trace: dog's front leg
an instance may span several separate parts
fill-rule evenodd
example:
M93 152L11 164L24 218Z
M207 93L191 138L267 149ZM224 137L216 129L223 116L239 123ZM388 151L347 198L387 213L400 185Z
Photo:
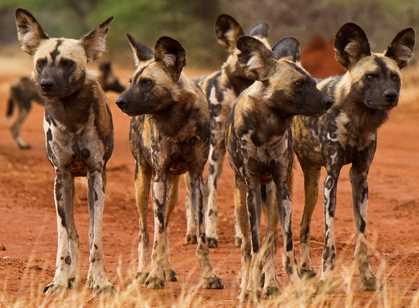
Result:
M203 194L203 189L202 174L203 173L199 172L189 174L190 185L191 191L191 206L195 208L196 217L197 225L197 238L198 242L197 249L197 255L199 260L202 273L203 287L209 289L223 289L223 283L221 279L217 277L212 268L209 257L209 251L207 239L205 232L205 221Z
M350 174L352 186L353 206L356 228L356 238L355 257L359 270L362 283L365 290L370 291L376 290L377 285L375 276L370 267L368 259L368 254L366 234L368 198L368 183L367 179L368 173L368 168L354 163L352 166Z
M186 189L185 200L185 208L187 227L185 242L187 244L196 244L197 242L196 233L197 233L195 216L196 217L194 210L196 210L192 207L191 200L191 190L189 178L186 176L184 176Z
M292 205L289 192L288 179L285 175L288 168L286 166L281 172L280 176L276 182L276 193L278 208L279 216L283 234L284 262L284 266L287 273L291 280L295 282L298 278L298 272L296 266L294 251L293 237L292 232Z
M44 290L45 293L52 293L63 288L73 288L77 286L79 278L78 274L79 256L79 240L74 221L73 208L74 180L69 170L65 168L55 168L54 198L57 216L58 249L57 250L55 275L53 280Z
M334 235L334 219L336 207L336 196L338 179L340 172L341 166L336 164L331 164L326 167L327 171L327 175L324 184L324 202L325 232L324 245L322 266L321 273L321 278L323 281L326 277L326 274L334 268L335 261L336 257L336 249Z
M263 297L268 298L273 296L278 293L279 289L278 281L276 278L276 271L275 262L277 235L278 217L279 217L276 194L276 190L272 182L268 184L262 184L261 190L264 192L260 192L266 197L262 197L263 209L266 215L268 222L268 226L267 231L262 248L265 260L263 267Z
M165 265L167 250L167 224L166 215L167 211L166 207L167 199L167 194L169 189L168 180L168 175L162 172L159 174L154 174L152 180L152 194L154 218L154 239L152 253L150 273L145 282L145 284L148 288L157 289L165 287Z
M251 245L249 227L249 222L247 210L246 205L246 186L244 182L236 175L235 180L235 193L234 198L235 204L236 224L240 227L240 232L243 236L241 238L241 259L240 282L240 289L239 298L240 302L244 302L247 297L247 287L249 279L250 272L251 254Z
M260 219L261 211L260 188L260 183L256 177L249 174L246 178L246 206L248 217L248 222L250 231L251 251L251 260L249 280L248 282L247 289L248 294L252 296L252 300L256 300L260 296L261 282L262 258L259 254L260 250Z
M88 199L90 216L89 247L89 266L87 283L89 287L96 292L108 291L112 291L113 289L112 283L107 279L104 266L104 260L102 236L102 227L105 198L105 170L101 167L96 167L98 168L88 170Z

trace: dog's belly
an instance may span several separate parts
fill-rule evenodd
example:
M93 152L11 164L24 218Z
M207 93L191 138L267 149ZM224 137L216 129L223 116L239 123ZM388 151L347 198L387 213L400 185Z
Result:
M85 163L83 161L79 160L75 160L71 163L70 168L71 174L75 177L82 177L87 175L87 167Z
M194 158L192 154L193 153L192 149L186 149L182 148L182 151L178 151L171 154L169 160L167 168L169 172L170 173L174 175L178 175L186 172L191 169L191 167L193 164Z

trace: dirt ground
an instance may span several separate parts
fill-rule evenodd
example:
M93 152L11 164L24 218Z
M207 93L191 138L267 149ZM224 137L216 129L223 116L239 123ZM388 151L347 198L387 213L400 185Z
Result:
M8 71L0 75L0 269L0 291L9 300L30 297L34 289L38 290L53 278L56 246L56 222L52 191L53 185L53 171L46 157L42 127L43 109L35 105L23 130L23 137L34 147L27 151L20 151L12 141L8 128L9 122L4 119L8 86L19 76ZM372 260L375 270L384 262L392 287L407 291L407 297L419 288L419 209L419 142L416 134L419 116L419 109L410 97L402 96L400 106L392 112L390 119L379 132L378 150L369 176L370 198L368 232L373 247ZM116 95L109 96L114 119L115 133L115 150L108 166L108 178L107 199L104 217L104 245L106 268L111 278L118 287L118 269L123 272L133 270L136 256L137 232L137 216L134 203L133 184L134 163L128 145L128 134L129 118L114 105ZM226 162L224 172L220 181L218 199L220 223L220 248L211 251L211 257L216 270L224 280L225 290L204 290L199 293L215 306L235 306L238 289L237 279L240 263L240 252L233 244L233 207L232 172ZM180 281L176 283L169 283L165 291L141 290L146 294L156 294L164 296L169 302L177 296L182 285L191 286L198 282L198 265L194 246L184 246L185 220L183 201L184 189L182 184L180 199L171 219L170 232L170 249L171 261ZM339 264L351 263L354 244L354 225L352 213L350 185L347 166L343 171L339 184L336 225L336 236ZM81 242L81 262L82 276L85 277L88 265L87 252L88 218L84 185L78 185L75 215ZM298 248L299 221L302 215L303 199L302 175L300 167L296 164L295 171L293 227L295 240ZM314 265L319 268L323 237L323 217L320 199L314 215L312 249ZM283 269L278 265L278 274L282 286L287 282ZM127 71L119 71L124 83L128 81ZM152 218L150 210L149 224L152 229ZM280 258L279 252L277 258L279 264ZM360 292L360 296L369 296Z

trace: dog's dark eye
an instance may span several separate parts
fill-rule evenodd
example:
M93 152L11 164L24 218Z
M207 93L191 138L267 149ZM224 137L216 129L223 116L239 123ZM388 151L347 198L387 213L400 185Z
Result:
M130 85L132 82L132 78L129 78L129 81L128 81Z
M305 82L304 80L298 80L294 82L294 86L295 88L299 88L303 86Z
M370 74L366 74L366 79L369 81L376 80L374 79L378 78L378 74L374 73L368 73Z
M39 72L41 72L43 68L44 68L47 63L47 59L44 58L42 59L37 60L36 65L36 70Z
M61 59L60 62L60 64L64 69L69 70L73 70L75 67L75 62L69 59Z
M153 80L152 80L148 78L142 78L141 80L140 78L139 84L142 89L147 90L151 89L153 86Z
M400 78L398 74L392 73L390 76L391 80L397 82L401 79Z

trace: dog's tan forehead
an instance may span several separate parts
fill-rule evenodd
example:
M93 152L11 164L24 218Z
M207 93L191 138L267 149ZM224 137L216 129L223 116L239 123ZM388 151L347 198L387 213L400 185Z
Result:
M34 57L35 60L41 58L47 58L48 61L52 60L53 55L58 58L63 57L74 61L80 65L87 65L87 60L86 53L84 49L79 40L58 38L54 38L45 40L41 43Z
M362 58L354 67L351 71L351 76L362 78L363 75L367 73L371 73L379 71L383 68L387 71L396 73L400 72L399 68L396 62L390 58L385 56L381 54L375 54Z
M158 83L160 83L171 82L172 80L168 73L163 69L161 64L155 61L147 61L144 65L140 65L137 69L135 73L134 72L135 79L144 78L148 78L153 80Z

